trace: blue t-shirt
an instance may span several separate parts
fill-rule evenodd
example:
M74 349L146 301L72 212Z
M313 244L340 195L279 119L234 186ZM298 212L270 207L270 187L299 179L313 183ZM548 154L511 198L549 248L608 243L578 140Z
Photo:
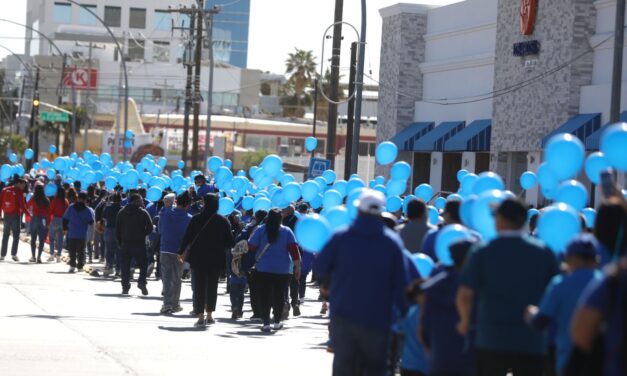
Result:
M476 333L476 348L483 350L532 354L543 354L546 350L542 333L528 326L523 320L526 306L539 304L541 298L548 283L558 272L558 265L554 254L540 242L527 236L514 235L499 237L471 252L462 272L461 285L475 290L477 306Z
M603 376L618 376L625 375L627 371L624 367L624 360L621 355L625 353L625 347L627 344L622 341L624 337L625 329L624 313L626 309L627 299L627 271L623 270L614 283L610 284L611 279L606 276L599 280L594 280L588 285L581 298L580 304L584 306L601 312L608 325L605 340L605 350L604 369Z
M293 233L287 226L280 225L278 236L274 243L270 244L264 253L264 249L268 243L266 231L266 225L259 225L249 240L249 243L257 248L255 257L259 259L256 265L256 270L260 272L280 274L290 274L292 263L292 258L289 252L289 245L297 243Z
M570 337L570 324L574 312L581 295L586 287L591 281L601 279L602 273L593 269L584 268L576 270L572 274L555 276L547 287L539 307L539 315L550 318L557 326L556 344L557 350L556 368L559 374L567 362L572 348L572 343Z
M401 368L405 370L419 371L425 374L428 372L428 365L423 347L418 339L417 332L418 323L420 315L420 306L417 304L410 307L406 316L400 323L400 328L404 335L404 341L403 350L401 358Z

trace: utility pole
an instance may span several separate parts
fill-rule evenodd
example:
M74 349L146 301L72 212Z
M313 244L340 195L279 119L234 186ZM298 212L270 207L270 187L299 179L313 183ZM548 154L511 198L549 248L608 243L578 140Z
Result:
M29 127L29 145L34 151L34 161L37 161L38 157L38 133L35 129L36 125L36 119L38 115L39 101L39 87L40 69L38 65L37 67L32 97L30 118ZM29 161L28 165L28 169L30 169L30 165L33 161Z
M210 143L210 139L212 123L213 90L214 70L213 36L213 23L214 15L220 13L220 8L214 7L210 10L205 11L206 15L205 20L207 33L209 60L209 82L207 104L207 115L206 126L205 147L203 157L203 163L206 163L209 155Z
M312 133L312 138L316 138L317 119L318 103L318 96L319 86L318 88L319 81L317 77L315 80L314 78L314 106ZM313 158L315 155L315 149L311 151L311 157Z
M193 171L198 169L199 130L200 122L200 103L201 99L200 88L200 74L201 70L202 48L203 16L204 0L198 0L198 11L193 16L197 17L196 32L195 39L196 37L194 62L195 66L194 79L194 92L193 115L193 129L192 152L192 162L191 164Z
M343 0L335 0L335 8L332 50L331 65L330 100L337 102L338 100L339 71L341 48L342 35ZM337 104L330 102L328 109L328 119L327 134L326 155L327 159L331 161L331 170L335 167L336 144L337 122L338 113Z
M615 32L614 39L613 64L611 94L610 123L615 123L620 121L621 100L622 78L623 54L624 35L625 23L625 0L617 0L616 3Z
M84 150L88 150L88 131L91 127L93 119L93 117L88 109L90 105L89 102L91 90L91 81L92 59L93 49L104 49L107 47L98 45L90 41L87 46L77 42L75 46L82 47L88 47L88 66L87 85L87 89L85 103L85 108L87 116L87 125L83 126L84 134L84 139L83 143L84 147Z
M63 103L64 83L65 77L65 71L67 59L67 54L61 55L62 62L61 71L61 76L58 91L57 106L61 106ZM60 123L59 127L59 131L56 136L55 144L59 147L60 141L61 127L65 126Z
M77 129L77 111L76 90L73 78L71 81L71 86L72 108L72 114L71 137L71 151L75 153L75 148L76 144L75 141ZM116 157L117 155L117 146L116 144ZM76 65L74 65L74 70L76 70ZM118 133L119 131L119 121L118 123ZM119 115L119 110L118 113ZM117 143L117 138L116 141Z
M355 82L355 96L354 100L355 106L355 118L356 120L353 135L353 148L351 158L351 173L357 173L358 169L358 164L361 118L362 100L365 57L366 39L367 26L366 7L366 0L361 0L361 29L356 73Z
M350 99L348 103L347 118L346 140L345 155L344 179L348 181L352 172L352 161L353 139L354 125L355 117L354 119L355 101L354 95L355 87L356 65L358 43L354 42L351 45L350 69L349 78L349 97Z

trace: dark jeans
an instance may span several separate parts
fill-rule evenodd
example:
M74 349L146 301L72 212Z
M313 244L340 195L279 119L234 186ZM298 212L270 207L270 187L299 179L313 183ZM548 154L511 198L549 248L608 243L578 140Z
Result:
M305 297L306 293L307 284L306 283L309 273L305 274L306 273L302 273L300 278L298 292L299 290L299 298L302 299Z
M230 291L229 291L232 310L234 312L243 312L243 307L245 294L246 284L244 283L231 283L230 286Z
M105 249L104 238L104 234L96 232L95 231L94 238L94 257L100 259L106 258L105 257Z
M511 353L476 349L476 354L477 374L483 376L505 376L510 372L515 376L537 376L542 375L545 363L545 357L541 355L520 353Z
M35 216L31 218L30 226L31 244L30 242L32 257L36 257L36 249L38 249L37 257L40 258L43 252L45 240L48 233L48 228L47 223L48 219L43 217ZM37 248L37 239L39 239L39 243Z
M5 215L4 219L3 228L2 249L1 247L0 254L2 257L6 256L7 252L9 238L12 234L13 238L11 252L11 256L16 256L18 248L19 240L20 228L20 224L21 220L19 215Z
M293 278L293 274L289 274L288 283L285 288L285 294L284 292L285 299L285 303L289 306L291 300L291 305L292 307L296 306L300 306L299 293L299 279Z
M249 295L251 308L253 312L253 316L257 317L261 317L259 304L258 289L258 284L255 276L256 272L255 271L251 271L248 276Z
M331 319L330 330L330 335L332 339L334 352L333 371L333 376L372 375L383 376L388 374L389 368L387 365L389 357L388 355L390 339L390 333L386 331L376 330L364 327L345 319L336 316Z
M78 269L82 269L85 263L85 251L86 239L76 239L68 238L68 248L70 259L70 267L78 267Z
M63 221L61 217L54 217L51 222L49 231L50 247L50 255L54 254L55 248L57 251L57 255L61 257L63 246L63 230L62 221Z
M134 261L136 266L139 270L138 286L145 286L147 283L146 279L147 273L147 252L145 243L132 244L123 244L121 248L122 249L121 256L121 265L122 287L126 289L130 288L131 266L131 261Z
M257 281L260 315L265 326L270 324L270 313L271 309L275 323L280 323L284 305L285 305L285 292L289 279L291 275L287 274L280 274L260 272L256 271L255 274L256 283Z
M221 271L215 270L205 270L192 268L193 298L194 313L199 314L206 312L214 312L216 309L218 284L221 273Z

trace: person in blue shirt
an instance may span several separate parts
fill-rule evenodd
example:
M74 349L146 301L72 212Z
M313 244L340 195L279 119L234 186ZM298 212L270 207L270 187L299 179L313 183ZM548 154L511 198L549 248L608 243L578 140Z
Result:
M419 251L429 256L437 264L438 260L435 250L435 244L437 236L443 227L450 224L461 224L461 220L459 212L460 202L456 201L448 201L442 213L442 215L444 222L442 227L430 230L424 237L421 248Z
M300 279L300 256L298 246L294 235L290 228L282 225L282 219L281 210L273 209L268 212L265 224L258 227L252 235L248 242L249 251L256 252L255 280L257 285L261 318L263 323L262 331L280 330L284 326L281 322L285 301L285 292L291 275L292 266L294 278ZM273 313L274 326L270 327L270 309Z
M215 193L218 191L215 185L209 184L207 184L207 180L205 176L203 174L199 174L194 177L194 181L197 194L198 198L202 198L208 193Z
M358 216L351 226L336 232L319 254L314 264L314 268L323 285L329 286L328 292L331 309L330 333L332 338L334 352L333 373L339 375L355 375L366 369L370 375L385 375L388 369L391 328L397 317L403 316L408 308L404 293L409 281L407 260L403 254L403 246L400 237L392 230L386 227L381 217L386 205L384 195L380 192L366 189L358 200Z
M189 223L192 217L187 212L191 200L188 193L185 192L176 199L177 207L166 207L160 212L158 226L158 232L160 236L160 257L161 277L163 288L163 305L161 309L161 314L170 314L181 311L180 300L183 264L178 261L178 255L181 248L181 244Z
M457 327L460 334L466 335L474 323L476 330L476 357L477 373L482 376L502 376L507 374L508 370L512 370L514 375L542 375L544 366L546 347L542 333L528 326L524 321L524 313L529 304L538 304L548 283L558 272L558 265L555 255L540 242L524 234L527 215L527 210L523 204L513 199L506 199L496 209L495 221L498 234L497 238L471 252L461 274L461 284L457 296L457 305L460 316L460 320ZM471 322L473 310L476 304L476 322Z
M86 205L87 195L85 192L80 192L77 197L77 201L68 207L63 217L63 227L67 234L68 249L70 257L70 267L69 272L74 273L76 269L81 270L85 263L85 249L87 236L87 232L89 225L93 224L95 219L94 213L92 209Z
M423 345L418 337L419 324L421 315L421 306L423 293L421 287L423 281L417 279L408 290L408 301L413 302L404 318L399 322L397 327L402 335L403 341L403 346L401 356L400 368L401 376L426 376L428 373L428 363Z
M565 258L568 269L567 274L555 276L547 287L539 307L532 305L527 308L527 321L533 326L540 329L546 328L549 324L553 323L557 325L556 347L556 362L555 367L558 375L561 375L572 349L572 345L570 337L570 329L571 319L581 295L586 287L591 281L600 280L602 273L596 269L598 263L597 242L591 234L585 234L572 241L567 248Z

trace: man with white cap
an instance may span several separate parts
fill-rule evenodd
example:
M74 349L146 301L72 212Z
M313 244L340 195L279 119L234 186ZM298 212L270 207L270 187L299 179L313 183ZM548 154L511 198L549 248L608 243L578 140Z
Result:
M365 190L355 203L358 209L358 217L350 227L336 232L318 256L314 265L319 277L329 288L329 299L331 306L331 339L334 352L333 374L338 375L355 375L364 373L370 375L386 375L391 327L396 318L395 314L401 314L408 308L404 293L409 281L408 266L403 254L402 242L396 233L385 226L381 218L386 206L385 197L380 191Z

